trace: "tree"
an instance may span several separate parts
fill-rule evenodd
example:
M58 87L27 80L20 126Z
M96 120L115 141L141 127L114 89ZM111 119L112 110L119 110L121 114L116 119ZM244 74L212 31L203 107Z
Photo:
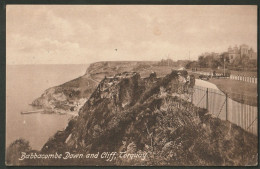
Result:
M219 58L219 61L222 67L224 65L224 61L225 59L225 64L230 64L230 60L228 54L229 53L224 52L226 53L221 54Z
M221 63L217 60L213 60L212 63L211 67L212 69L216 69L217 67L221 66Z
M8 164L15 165L19 165L21 161L19 161L20 156L21 158L21 153L23 152L27 152L31 151L31 146L30 148L29 142L23 139L20 139L16 140L12 143L10 145L7 149L6 152L6 163Z
M206 62L204 56L199 56L198 61L199 66L202 67L206 67Z
M186 69L190 69L198 67L198 62L196 61L189 61L185 66Z

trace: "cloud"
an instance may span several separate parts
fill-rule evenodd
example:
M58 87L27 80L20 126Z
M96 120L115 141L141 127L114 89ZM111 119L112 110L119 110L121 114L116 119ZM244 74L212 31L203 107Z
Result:
M190 51L192 59L197 59L198 55L204 52L224 52L229 45L241 44L245 43L256 50L257 46L257 6L197 6L169 5L161 6L151 5L147 6L143 5L112 5L108 6L102 5L75 5L71 6L57 5L7 5L7 64L56 64L87 63L104 60L159 60L169 54L171 58L176 60L183 59L187 59ZM119 52L114 52L116 47Z
M32 37L23 36L19 35L13 35L8 38L7 45L12 40L12 45L16 48L10 48L7 52L7 57L8 55L7 62L10 64L28 64L28 62L31 64L35 64L39 63L44 64L66 64L68 63L75 64L79 62L87 62L87 60L84 56L86 52L82 50L79 46L79 44L66 41L61 42L57 40L53 40L48 38L40 39L36 39ZM59 61L56 59L59 58Z

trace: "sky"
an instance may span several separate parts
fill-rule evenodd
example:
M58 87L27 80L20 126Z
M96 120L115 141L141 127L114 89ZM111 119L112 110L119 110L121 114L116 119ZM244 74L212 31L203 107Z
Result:
M155 61L168 58L175 60L189 59L196 60L201 53L208 52L225 52L229 46L245 44L257 51L257 6L230 6L168 5L57 5L7 5L6 34L6 61L8 65L31 64L87 64L99 61L128 60L128 61L145 60Z

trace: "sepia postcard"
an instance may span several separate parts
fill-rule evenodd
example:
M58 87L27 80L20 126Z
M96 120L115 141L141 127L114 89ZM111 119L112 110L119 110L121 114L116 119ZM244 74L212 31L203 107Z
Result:
M257 52L257 5L6 5L6 126L5 165L10 166L258 166L258 133Z

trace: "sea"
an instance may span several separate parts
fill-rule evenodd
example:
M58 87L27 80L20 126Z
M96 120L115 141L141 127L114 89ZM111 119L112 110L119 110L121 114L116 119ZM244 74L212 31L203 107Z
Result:
M88 64L74 64L72 65L7 65L6 68L6 147L8 147L11 143L17 139L21 138L29 141L31 147L35 150L40 150L42 147L48 140L51 137L59 130L65 129L71 116L72 115L45 114L37 113L24 115L20 112L34 109L30 105L34 99L40 97L43 92L47 89L51 87L59 85L76 78L82 76L86 71Z

